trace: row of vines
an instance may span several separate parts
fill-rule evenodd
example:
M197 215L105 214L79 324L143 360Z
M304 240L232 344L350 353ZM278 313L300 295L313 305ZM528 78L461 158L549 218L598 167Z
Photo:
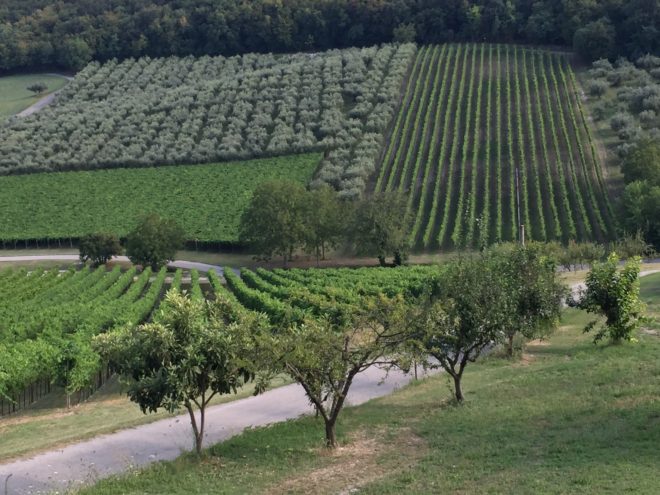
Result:
M602 170L584 114L572 68L564 55L547 51L515 46L486 44L453 44L422 47L416 56L399 111L393 122L378 174L373 183L373 190L408 192L408 211L414 219L410 241L418 249L444 247L480 247L494 242L519 239L520 224L524 224L527 237L536 240L606 240L615 235L615 221Z

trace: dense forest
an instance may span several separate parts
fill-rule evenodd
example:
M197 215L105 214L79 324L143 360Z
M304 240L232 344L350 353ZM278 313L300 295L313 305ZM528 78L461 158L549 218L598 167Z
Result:
M251 52L288 52L371 45L392 41L416 41L422 43L438 43L452 41L481 41L516 42L573 47L588 60L602 57L635 56L660 51L660 0L204 0L3 0L0 10L0 69L5 71L44 66L79 69L92 59L103 61L115 58L151 56L219 54L227 55Z

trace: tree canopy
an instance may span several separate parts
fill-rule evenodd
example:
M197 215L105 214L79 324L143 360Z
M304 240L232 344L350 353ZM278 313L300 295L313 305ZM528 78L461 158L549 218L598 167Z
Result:
M148 266L155 270L173 260L177 250L183 248L184 238L184 232L174 219L165 219L156 214L147 214L140 219L137 225L128 235L126 241L126 253L131 262L137 265Z

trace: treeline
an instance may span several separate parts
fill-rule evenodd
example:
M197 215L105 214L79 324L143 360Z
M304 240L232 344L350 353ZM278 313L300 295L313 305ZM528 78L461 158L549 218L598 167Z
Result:
M250 52L282 52L320 50L352 46L364 46L393 41L416 41L420 43L439 43L451 41L483 41L516 42L573 46L586 57L592 58L651 53L660 50L660 0L635 0L624 2L581 0L559 2L555 0L444 0L289 0L285 2L224 0L84 0L58 1L36 0L5 0L0 8L0 71L51 65L77 70L91 60L152 56L221 54L226 55Z

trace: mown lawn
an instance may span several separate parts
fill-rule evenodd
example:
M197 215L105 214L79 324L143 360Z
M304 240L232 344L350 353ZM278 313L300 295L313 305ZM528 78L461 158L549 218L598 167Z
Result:
M173 462L162 463L126 477L106 480L82 492L86 494L293 493L334 493L345 492L370 494L427 493L658 493L658 447L660 440L660 351L659 322L650 322L639 335L639 343L614 346L592 344L591 337L581 331L589 316L569 309L560 330L548 341L529 344L522 358L513 362L491 357L467 370L465 379L466 405L457 407L450 402L450 391L445 377L438 376L416 383L395 394L346 411L340 425L340 438L344 445L337 454L328 454L322 447L322 424L311 417L253 430L209 449L201 462L188 455ZM651 311L660 310L660 274L642 279L644 297Z
M27 75L16 75L0 77L0 119L14 115L29 107L43 97L62 88L67 84L67 80L63 77L40 74L31 74ZM37 95L27 90L27 87L37 82L44 82L48 87L47 91L40 95Z

